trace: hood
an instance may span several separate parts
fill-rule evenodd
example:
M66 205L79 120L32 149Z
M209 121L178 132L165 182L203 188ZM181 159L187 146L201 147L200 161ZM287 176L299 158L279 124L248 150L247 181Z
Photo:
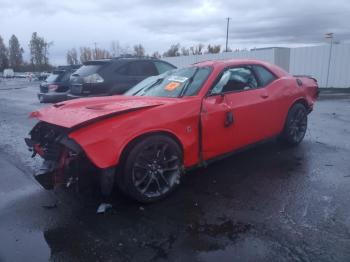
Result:
M49 123L67 128L71 128L104 118L137 110L158 106L174 101L175 99L152 97L110 96L111 97L88 98L73 100L55 104L37 111L32 112L30 116Z

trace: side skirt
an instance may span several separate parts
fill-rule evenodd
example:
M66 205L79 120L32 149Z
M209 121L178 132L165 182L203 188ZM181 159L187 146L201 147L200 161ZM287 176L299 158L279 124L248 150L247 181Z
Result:
M274 140L279 136L279 134L262 140L243 147L214 157L206 160L202 159L196 164L185 168L185 172L191 171L191 170L202 167L206 167L212 163L229 157L240 153L251 149L263 144L265 144ZM201 151L200 155L202 156L203 152ZM200 140L200 145L202 142L202 140Z

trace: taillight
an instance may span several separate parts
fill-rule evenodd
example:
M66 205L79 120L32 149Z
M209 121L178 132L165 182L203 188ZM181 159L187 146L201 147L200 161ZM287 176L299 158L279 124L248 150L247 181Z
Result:
M58 87L58 85L50 84L49 86L48 84L48 89L52 91L56 90Z
M90 75L89 75L83 78L85 83L103 83L104 81L104 80L99 74L95 73Z

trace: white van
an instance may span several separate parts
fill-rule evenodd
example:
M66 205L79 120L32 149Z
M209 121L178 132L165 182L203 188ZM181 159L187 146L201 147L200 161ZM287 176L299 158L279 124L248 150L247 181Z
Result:
M14 76L14 70L10 68L6 68L8 69L4 69L3 73L3 77L6 78L13 78Z

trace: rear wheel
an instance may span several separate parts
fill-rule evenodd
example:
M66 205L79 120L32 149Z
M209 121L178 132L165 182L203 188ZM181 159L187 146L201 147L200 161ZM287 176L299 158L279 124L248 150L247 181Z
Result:
M144 203L153 202L163 198L173 191L179 183L182 168L183 158L181 149L177 143L170 137L163 135L153 135L144 138L135 144L130 150L125 163L122 174L123 186L125 187L123 190L127 195L136 200Z
M307 111L304 105L297 103L290 109L287 118L285 125L284 130L281 137L283 141L287 143L289 145L296 145L300 143L303 139L305 135L307 128Z

